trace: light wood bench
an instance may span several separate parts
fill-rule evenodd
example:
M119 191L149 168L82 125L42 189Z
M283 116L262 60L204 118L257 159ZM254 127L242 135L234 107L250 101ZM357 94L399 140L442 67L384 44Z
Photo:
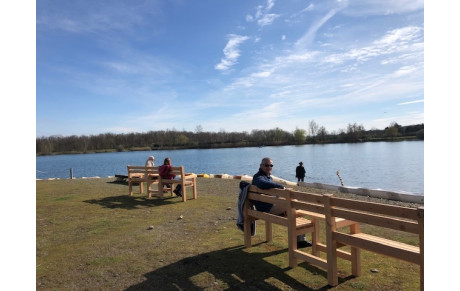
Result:
M338 283L337 271L337 257L339 257L337 250L337 246L343 244L351 246L358 249L362 249L416 264L420 266L420 290L424 290L424 207L412 208L339 198L335 197L331 194L325 194L323 200L325 213L326 227L326 235L328 270L328 284L335 287ZM396 241L390 238L383 237L362 233L359 230L354 233L348 234L338 231L338 225L335 220L338 217L349 219L364 224L377 226L414 234L418 235L419 245L412 245Z
M151 186L154 184L158 184L159 177L158 172L158 167L133 166L129 165L127 166L128 176L129 196L133 196L133 184L139 184L140 188L140 193L144 193L143 183L147 183L147 190L149 198L152 198L152 193L155 193Z
M288 218L290 222L288 229L288 235L291 237L289 241L289 261L290 267L296 267L299 260L305 261L311 264L322 268L328 271L328 266L329 258L325 259L320 257L320 252L327 253L327 244L321 243L320 238L320 221L326 219L324 204L324 199L323 195L316 194L297 191L290 191L288 208L289 206ZM294 225L291 225L294 217L300 216L307 217L314 225L314 231L312 234L312 243L311 254L306 251L297 249L297 245L292 242L295 237ZM358 276L360 273L360 254L359 249L352 247L350 252L339 249L344 246L343 244L337 244L336 247L337 256L351 262L351 270L353 275ZM355 221L337 217L333 219L337 229L348 227L349 234L359 232L359 223Z
M158 183L158 191L162 198L163 192L164 186L169 184L172 185L168 188L166 188L171 194L173 197L173 191L174 185L180 184L182 188L182 201L186 203L187 197L187 187L192 187L193 193L193 199L197 199L197 192L196 179L197 175L192 173L185 173L184 166L180 166L174 167L174 165L171 169L171 174L176 175L175 179L164 179L159 176Z
M244 239L245 247L252 247L251 238L251 222L258 220L263 220L265 223L265 229L266 241L268 242L272 241L272 223L288 227L289 223L287 216L282 216L264 212L258 211L253 207L254 201L266 202L267 203L283 206L287 211L289 203L289 197L290 191L286 189L261 189L254 185L251 185L248 190L247 196L243 207L244 227ZM299 216L295 218L293 227L295 236L289 238L292 239L292 244L296 245L297 241L296 237L299 235L314 232L314 224L309 220Z

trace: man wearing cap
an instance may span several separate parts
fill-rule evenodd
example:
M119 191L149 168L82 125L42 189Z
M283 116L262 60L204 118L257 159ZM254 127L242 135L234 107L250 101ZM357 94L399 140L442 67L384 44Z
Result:
M299 183L301 181L304 182L305 174L306 172L304 167L303 166L303 162L299 162L299 166L296 167L296 177L298 180Z

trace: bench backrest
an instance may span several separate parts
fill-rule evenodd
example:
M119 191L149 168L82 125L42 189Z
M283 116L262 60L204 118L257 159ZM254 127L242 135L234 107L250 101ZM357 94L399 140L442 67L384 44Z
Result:
M143 174L142 175L146 173L146 169L145 166L134 166L128 165L127 168L128 172L128 176L129 178L134 176L138 176L139 174Z
M341 198L325 195L325 204L330 210L330 215L333 217L338 217L356 221L361 223L373 225L415 234L422 235L423 233L424 207L413 208L362 201Z
M313 212L320 215L325 215L323 199L323 195L317 194L290 190L290 207L297 210Z
M261 189L254 185L251 185L248 190L248 199L255 201L259 201L273 204L278 203L284 204L287 205L287 201L289 198L289 190L283 189L275 189L277 188L269 189Z
M128 178L137 177L143 177L144 175L153 174L158 174L158 168L160 167L155 167L137 166L133 166L129 165L127 166L128 174Z
M178 176L180 176L181 180L185 175L184 168L184 166L172 166L171 169L171 174Z

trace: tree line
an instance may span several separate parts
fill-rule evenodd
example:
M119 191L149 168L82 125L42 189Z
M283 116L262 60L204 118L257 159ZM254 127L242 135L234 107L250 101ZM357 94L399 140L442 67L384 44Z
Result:
M348 124L346 129L329 132L313 120L308 123L308 129L301 129L297 128L292 132L285 131L277 127L269 130L253 130L249 132L227 132L222 129L218 132L204 132L201 124L197 126L194 132L184 130L180 131L174 129L170 130L149 131L145 133L133 133L121 134L107 133L95 135L69 136L53 136L36 138L36 155L45 155L71 153L84 153L99 152L145 150L203 148L245 147L250 146L261 146L307 144L338 143L405 139L424 139L424 124L402 126L394 122L384 129L377 129L365 130L364 125Z

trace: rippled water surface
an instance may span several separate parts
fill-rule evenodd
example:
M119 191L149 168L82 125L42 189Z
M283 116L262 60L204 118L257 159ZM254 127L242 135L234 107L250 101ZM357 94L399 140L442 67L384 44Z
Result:
M69 178L72 167L74 177L91 177L95 176L104 177L127 173L126 165L144 165L145 161L149 155L155 155L155 165L161 165L165 157L170 157L174 165L184 165L187 172L199 173L240 175L245 174L252 176L258 169L261 159L267 156L273 159L275 165L272 175L295 182L295 168L301 160L306 170L306 182L316 182L335 185L340 185L340 181L336 174L338 169L346 187L347 186L410 192L423 195L424 189L424 141L402 141L398 142L373 142L350 144L337 144L290 146L250 148L173 150L108 153L44 156L36 157L36 177L40 179L53 178Z

